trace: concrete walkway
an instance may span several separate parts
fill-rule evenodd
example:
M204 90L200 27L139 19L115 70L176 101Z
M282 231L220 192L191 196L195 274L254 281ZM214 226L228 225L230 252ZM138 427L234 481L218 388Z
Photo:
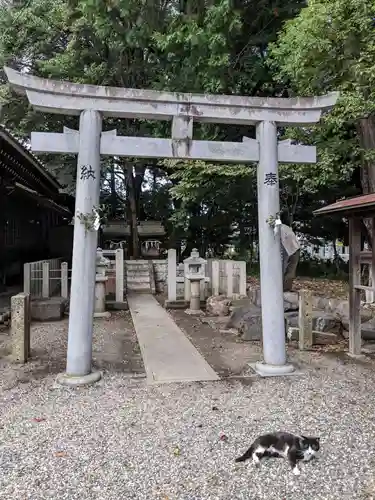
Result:
M151 294L129 294L127 298L129 306L142 354L148 381L150 383L160 383L219 380L219 377L183 333L167 312L156 300Z

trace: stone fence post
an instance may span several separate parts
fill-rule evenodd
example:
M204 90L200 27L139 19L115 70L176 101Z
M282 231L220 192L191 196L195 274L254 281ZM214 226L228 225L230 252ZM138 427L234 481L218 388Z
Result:
M302 350L311 348L313 344L312 314L312 296L311 291L305 290L300 290L299 295L299 349Z
M167 271L168 301L175 302L177 299L177 264L176 249L170 248L168 250Z
M11 297L11 340L12 352L11 357L14 362L25 363L30 356L30 325L31 321L30 306L30 295L26 293L20 293Z

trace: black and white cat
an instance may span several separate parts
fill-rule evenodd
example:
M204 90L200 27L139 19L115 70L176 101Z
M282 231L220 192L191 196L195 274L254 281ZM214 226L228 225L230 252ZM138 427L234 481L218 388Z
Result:
M252 444L248 450L240 457L235 460L237 462L242 462L252 458L254 465L259 466L261 458L268 457L282 457L288 459L294 475L299 475L300 471L297 464L298 461L308 461L315 457L320 448L319 438L314 437L298 436L285 432L275 432L258 437Z

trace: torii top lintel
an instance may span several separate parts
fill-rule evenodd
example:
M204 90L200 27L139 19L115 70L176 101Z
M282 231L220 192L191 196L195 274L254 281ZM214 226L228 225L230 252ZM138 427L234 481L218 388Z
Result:
M35 109L44 112L72 115L79 115L83 109L94 109L109 117L154 119L159 120L170 120L175 116L184 116L200 122L243 124L253 125L261 121L272 121L282 125L303 125L319 122L322 111L331 109L337 101L338 93L334 92L323 96L302 98L269 98L204 94L176 93L81 84L40 78L5 67L4 69L11 85L15 90L26 95Z

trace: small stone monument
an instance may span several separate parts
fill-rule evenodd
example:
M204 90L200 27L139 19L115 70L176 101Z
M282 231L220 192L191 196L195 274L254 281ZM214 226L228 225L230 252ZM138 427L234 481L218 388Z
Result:
M205 279L205 265L207 261L199 256L199 253L197 249L193 249L190 256L186 259L184 261L185 266L187 266L187 272L185 277L190 281L191 294L190 297L190 308L185 311L187 314L196 315L204 314L200 307L200 285L201 281Z
M109 260L103 256L103 252L101 248L97 248L96 267L95 292L95 302L94 317L99 318L107 318L111 316L110 312L105 310L105 285L108 279L106 275L106 271L109 265Z
M25 364L30 356L30 325L31 321L30 308L30 295L25 293L20 293L11 297L11 340L12 350L11 357L13 362Z

